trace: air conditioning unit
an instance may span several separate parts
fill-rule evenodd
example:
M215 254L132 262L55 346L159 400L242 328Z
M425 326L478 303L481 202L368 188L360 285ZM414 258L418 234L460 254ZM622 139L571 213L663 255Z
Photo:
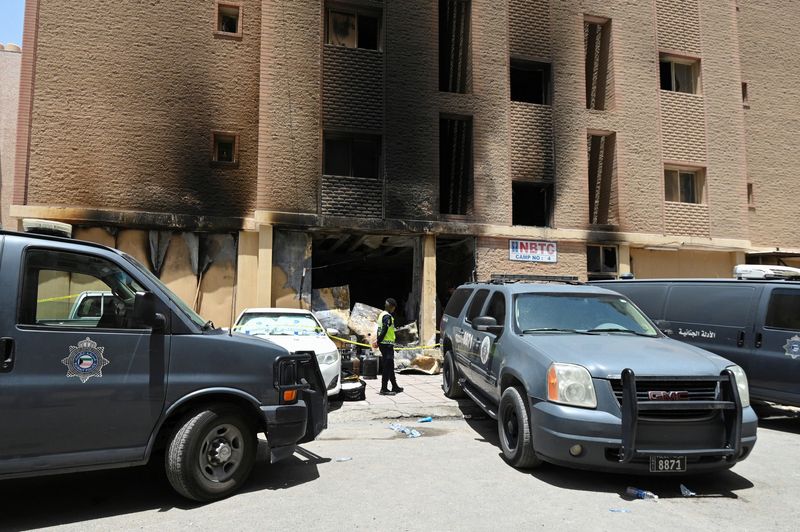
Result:
M753 265L744 264L735 266L733 271L735 279L766 279L789 280L800 280L800 268L796 268L772 265Z
M22 224L24 232L29 233L40 234L70 238L72 235L72 226L69 224L54 221L37 219L23 219Z

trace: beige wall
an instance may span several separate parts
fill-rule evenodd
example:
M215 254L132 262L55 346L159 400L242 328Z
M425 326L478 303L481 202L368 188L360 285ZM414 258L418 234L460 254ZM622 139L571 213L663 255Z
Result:
M476 252L477 279L482 280L488 280L492 274L504 274L561 275L576 276L585 281L587 276L586 251L586 245L578 242L558 242L558 263L537 263L514 261L509 260L509 240L498 238L478 238Z
M737 264L736 253L730 253L699 251L665 251L633 248L629 251L632 264L632 271L635 277L640 279L655 278L732 278L733 267Z
M17 125L17 117L19 101L19 89L21 58L21 52L0 50L0 227L7 229L16 229L16 224L9 215L9 208L11 204L14 172Z

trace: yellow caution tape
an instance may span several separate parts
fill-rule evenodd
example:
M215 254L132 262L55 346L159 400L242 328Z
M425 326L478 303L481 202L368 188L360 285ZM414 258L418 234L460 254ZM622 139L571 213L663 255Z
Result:
M82 294L73 294L75 295L71 295L55 297L50 298L38 299L37 302L38 303L52 302L73 299L78 297Z
M405 347L395 348L396 351L415 350L433 349L440 347L441 343L428 346L410 347ZM329 338L340 341L344 343L350 344L363 347L372 348L372 345L361 343L346 339L335 336L329 336Z

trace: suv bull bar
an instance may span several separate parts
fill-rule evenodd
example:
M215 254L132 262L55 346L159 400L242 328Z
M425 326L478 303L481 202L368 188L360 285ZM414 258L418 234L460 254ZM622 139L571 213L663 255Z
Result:
M717 377L669 377L647 377L647 381L715 381L719 383L718 401L653 401L639 402L636 387L636 377L632 369L626 368L621 374L623 397L620 405L622 414L622 448L620 454L620 463L627 463L638 457L663 456L718 456L725 457L732 464L736 463L741 453L742 406L740 397L733 373L727 368ZM720 448L681 450L647 449L643 450L636 447L637 432L640 412L670 410L721 411L725 429L724 447Z

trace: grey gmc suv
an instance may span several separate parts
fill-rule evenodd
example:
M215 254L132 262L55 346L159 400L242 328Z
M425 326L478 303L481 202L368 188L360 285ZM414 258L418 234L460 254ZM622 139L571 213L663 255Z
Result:
M665 337L649 319L624 296L605 289L573 283L545 282L492 282L461 285L450 298L442 318L443 390L450 399L466 394L498 422L499 439L505 460L517 468L537 467L542 461L578 468L639 473L696 473L730 468L749 454L756 441L757 418L749 403L747 379L743 370L720 356Z

